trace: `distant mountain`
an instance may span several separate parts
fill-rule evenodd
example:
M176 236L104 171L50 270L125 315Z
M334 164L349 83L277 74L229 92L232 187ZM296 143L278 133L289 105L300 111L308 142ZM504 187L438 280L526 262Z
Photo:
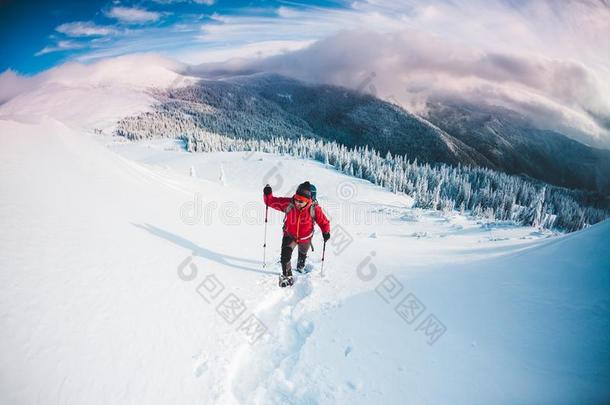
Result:
M555 132L537 129L523 118L511 111L498 108L436 102L430 105L429 114L423 118L392 104L371 96L341 87L307 83L275 74L260 73L217 80L203 80L192 86L158 91L156 95L159 102L154 111L120 121L118 132L128 137L173 136L211 132L236 138L269 140L274 137L294 138L305 137L332 140L351 147L368 145L384 154L405 155L412 160L416 159L421 162L456 164L486 167L513 174L522 174L557 185L609 193L610 151L594 149Z
M407 155L412 159L416 158L421 161L477 165L485 164L485 158L472 148L421 118L399 107L374 97L341 87L306 83L274 74L258 74L229 79L229 82L241 85L266 100L273 102L287 112L306 122L311 131L322 138L339 142L348 146L362 146L367 145L385 153L389 151L394 154Z
M428 104L427 119L451 135L483 154L492 168L513 174L524 174L560 186L599 191L610 195L610 150L592 148L556 132L537 128L534 123L513 111L501 107L460 102L435 101Z

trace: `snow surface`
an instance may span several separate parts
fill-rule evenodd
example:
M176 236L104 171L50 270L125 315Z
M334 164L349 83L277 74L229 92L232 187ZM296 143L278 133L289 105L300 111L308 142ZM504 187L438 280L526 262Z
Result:
M411 209L411 200L339 173L319 163L259 153L188 154L177 141L130 143L107 136L92 136L49 117L35 123L0 120L0 223L2 230L0 245L0 403L133 404L147 403L276 404L405 404L599 404L609 401L610 361L610 261L608 221L571 235L557 236L530 228L478 223L463 216ZM320 203L332 217L332 235L321 274L321 234L316 234L307 275L299 275L293 289L277 288L282 214L269 211L267 267L262 266L263 221L262 186L271 182L278 195L288 195L305 179L318 185ZM425 307L417 319L402 319L394 308L406 297L415 297ZM234 296L243 301L244 312L230 324L217 309L224 300ZM253 313L265 325L267 332L255 341L238 327ZM432 314L447 330L442 334L427 334L422 324ZM221 282L224 288L217 297L204 301L206 280ZM337 245L341 229L354 240L346 246Z
M189 154L179 142L166 140L133 143L107 135L119 118L150 107L149 86L176 86L186 81L169 62L138 56L84 66L69 64L32 79L31 87L0 106L0 404L188 404L597 404L610 403L610 221L567 236L508 224L477 222L461 215L411 209L412 200L344 175L319 163L260 153ZM264 225L263 184L273 184L276 195L290 195L304 179L318 186L320 203L331 218L332 235L322 270L320 233L316 233L306 275L299 275L293 289L277 288L282 214L269 211L266 266L262 266ZM241 326L254 315L262 323L264 335ZM236 313L225 312L233 297L242 301ZM105 131L93 136L94 127Z

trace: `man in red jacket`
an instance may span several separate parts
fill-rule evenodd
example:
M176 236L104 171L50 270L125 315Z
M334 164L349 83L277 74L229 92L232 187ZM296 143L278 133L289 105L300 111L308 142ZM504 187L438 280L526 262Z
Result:
M281 254L282 275L280 279L280 288L294 283L291 267L291 259L294 248L298 246L298 253L297 271L304 272L306 256L310 246L314 230L314 221L320 227L325 243L330 237L330 222L317 202L312 200L312 191L310 182L306 182L299 185L296 192L292 198L286 197L277 197L273 196L271 187L267 184L264 189L264 203L270 207L285 213Z

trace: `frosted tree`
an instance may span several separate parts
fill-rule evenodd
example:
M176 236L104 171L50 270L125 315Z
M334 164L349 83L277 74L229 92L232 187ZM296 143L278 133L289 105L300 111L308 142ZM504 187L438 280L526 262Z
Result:
M547 185L543 185L539 182L494 171L486 168L440 164L418 163L417 158L410 162L407 156L386 154L383 158L378 151L368 146L349 148L335 142L309 137L283 137L272 131L263 137L252 137L247 128L231 128L231 123L217 119L216 125L225 128L226 132L216 133L202 128L196 121L213 118L168 111L166 106L157 111L148 112L119 121L115 134L133 140L155 137L174 137L183 140L186 150L190 152L249 151L284 154L315 160L334 166L337 170L387 188L395 193L405 193L413 197L415 207L469 212L476 217L492 216L495 220L512 221L520 224L574 231L608 218L608 210L597 205L598 197L590 193ZM220 179L224 182L224 174L221 167Z

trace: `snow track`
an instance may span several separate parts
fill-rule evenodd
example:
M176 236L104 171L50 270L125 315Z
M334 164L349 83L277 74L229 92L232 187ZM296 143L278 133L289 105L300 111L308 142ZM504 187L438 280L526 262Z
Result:
M316 288L324 288L326 284L320 273L320 262L312 258L307 265L309 273L305 274L295 273L295 283L291 288L277 289L277 277L266 277L261 286L267 298L260 303L254 311L257 316L268 327L268 333L259 341L253 344L242 344L233 358L227 374L227 387L231 387L229 393L219 403L229 402L243 404L283 404L311 400L316 396L309 391L313 386L300 386L293 381L295 367L300 359L301 351L314 331L316 325L308 316L310 312L316 310L319 304L313 294ZM274 267L277 273L281 273L281 267L277 262Z
M302 315L308 305L307 301L311 294L314 287L311 278L306 276L298 276L296 283L293 287L274 291L255 311L258 317L267 325L269 332L261 341L251 345L247 344L242 346L236 355L229 375L231 391L238 403L259 404L283 404L295 397L297 389L291 380L293 368L299 359L301 349L314 329L314 325Z
M460 215L409 209L408 197L392 194L361 180L352 179L318 163L259 153L246 159L239 153L188 154L161 142L117 144L107 149L108 139L79 134L52 120L36 125L0 120L0 191L0 329L0 403L117 404L373 404L509 404L608 403L610 307L607 294L610 284L609 223L602 223L578 233L547 239L551 234L508 224L482 224ZM331 240L326 250L325 277L320 275L320 233L313 238L316 251L309 254L310 274L297 274L293 288L278 288L279 263L262 270L262 185L273 169L284 181L277 194L288 195L299 182L312 179L317 184L322 207L331 213ZM267 327L267 333L252 345L237 329L246 315L231 323L219 314L219 303L232 293ZM271 263L279 257L282 213L270 211L267 259ZM423 315L411 324L402 320L395 306L411 293L426 306ZM180 214L197 193L210 212L198 221L186 223ZM196 288L211 274L225 287L217 301L206 302ZM418 325L431 314L448 327L433 345ZM359 223L342 214L359 207L387 216L377 223ZM401 284L391 301L380 286L389 279ZM187 281L177 275L177 266L189 262L195 278ZM349 181L354 195L346 201L336 190ZM351 242L341 250L336 245L341 227Z

